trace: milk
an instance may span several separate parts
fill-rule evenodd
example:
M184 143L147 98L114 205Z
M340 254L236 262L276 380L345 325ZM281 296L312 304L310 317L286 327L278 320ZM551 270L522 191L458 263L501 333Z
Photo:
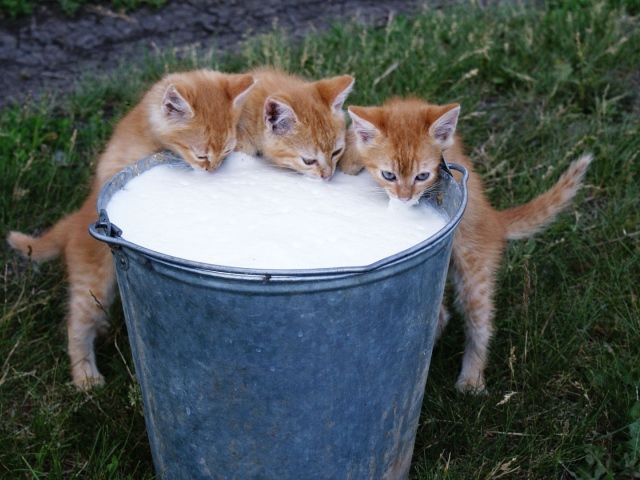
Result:
M122 237L130 242L155 251L184 259L216 265L258 269L308 269L365 266L411 247L427 239L443 227L446 219L422 202L409 208L390 207L387 195L367 173L352 177L337 171L330 181L311 179L292 171L276 167L262 159L233 152L214 173L196 171L187 166L156 166L131 180L110 199L107 210L110 221L124 231Z

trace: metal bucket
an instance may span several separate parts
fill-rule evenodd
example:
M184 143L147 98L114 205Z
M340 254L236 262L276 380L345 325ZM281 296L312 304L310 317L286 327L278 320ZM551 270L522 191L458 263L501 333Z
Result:
M154 252L122 239L120 230L107 219L105 208L111 197L131 179L156 165L178 163L182 160L167 153L153 155L122 171L104 186L98 201L100 220L89 227L91 235L112 248L136 373L143 395L146 422L156 473L160 478L273 479L402 479L408 477L453 238L466 204L466 170L454 164L450 167L463 173L459 184L443 164L443 194L429 200L450 219L441 231L419 245L365 267L306 270L254 270L197 263Z

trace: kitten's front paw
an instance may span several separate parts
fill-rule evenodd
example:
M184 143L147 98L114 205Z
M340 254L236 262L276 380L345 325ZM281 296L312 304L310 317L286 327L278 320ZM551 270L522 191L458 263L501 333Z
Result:
M356 162L343 158L338 165L341 171L349 175L358 175L362 171L364 167L360 164Z
M465 378L461 375L458 379L456 383L456 388L462 393L469 393L477 395L488 395L488 392L485 388L485 384L483 375L476 376L472 379L473 378Z
M97 368L93 367L90 363L85 361L73 367L72 371L73 383L80 390L87 391L95 387L102 387L105 383L104 377L98 372Z
M350 168L348 167L341 167L341 170L345 173L349 175L353 175L353 176L357 175L362 171L363 167L357 166L355 166Z

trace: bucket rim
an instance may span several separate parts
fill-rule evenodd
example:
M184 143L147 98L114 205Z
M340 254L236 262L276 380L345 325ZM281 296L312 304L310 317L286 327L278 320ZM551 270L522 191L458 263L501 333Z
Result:
M109 220L104 203L104 197L112 184L122 175L126 172L140 171L136 166L145 159L124 169L109 180L103 187L98 198L98 208L99 220L90 225L89 232L92 237L109 245L111 249L129 249L145 257L176 267L204 272L243 276L258 276L263 278L278 277L325 277L367 273L387 267L410 258L436 246L451 235L459 223L467 206L468 196L467 182L470 175L466 168L458 164L445 162L443 157L442 174L451 176L451 179L461 188L461 195L460 204L454 216L435 234L413 246L370 264L361 266L329 267L309 269L261 269L227 266L194 261L158 252L131 242L121 237L122 231ZM456 181L449 169L455 170L463 175L460 181ZM167 158L181 160L178 156L162 154Z

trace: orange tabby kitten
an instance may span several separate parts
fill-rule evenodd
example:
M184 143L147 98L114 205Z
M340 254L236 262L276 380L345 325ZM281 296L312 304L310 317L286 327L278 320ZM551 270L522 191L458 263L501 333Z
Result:
M174 151L196 168L212 172L234 148L236 141L236 126L242 104L255 81L251 75L232 75L206 70L198 70L190 72L171 74L153 86L132 111L119 123L99 160L90 195L79 210L63 218L41 237L36 238L17 232L11 232L8 237L9 244L37 261L48 260L64 252L70 288L69 312L67 317L68 351L71 361L73 381L81 389L104 383L95 361L94 340L99 330L107 328L106 310L113 300L116 282L112 256L108 247L90 236L88 226L99 218L96 212L97 197L104 183L122 169L145 157L166 149Z
M247 154L262 156L279 166L289 168L315 178L329 179L334 173L337 163L344 150L346 120L342 108L355 80L347 75L312 82L272 69L257 69L250 73L258 80L255 87L250 91L242 110L242 114L238 124L238 150Z
M352 121L348 137L347 151L340 164L345 173L356 174L364 167L386 191L390 197L409 204L416 203L422 195L436 189L442 154L446 151L446 161L463 165L469 171L467 208L454 236L451 273L457 292L457 306L464 312L467 341L461 372L456 384L459 391L482 391L485 387L484 370L487 362L489 342L493 332L494 305L493 300L497 272L502 258L506 240L525 238L531 236L553 220L557 213L566 207L579 188L583 176L593 157L586 155L574 162L551 189L523 205L500 211L493 209L483 191L482 181L463 152L460 140L455 133L460 110L459 104L437 106L415 99L392 99L380 107L348 107ZM437 334L438 338L448 320L448 312L441 306Z

